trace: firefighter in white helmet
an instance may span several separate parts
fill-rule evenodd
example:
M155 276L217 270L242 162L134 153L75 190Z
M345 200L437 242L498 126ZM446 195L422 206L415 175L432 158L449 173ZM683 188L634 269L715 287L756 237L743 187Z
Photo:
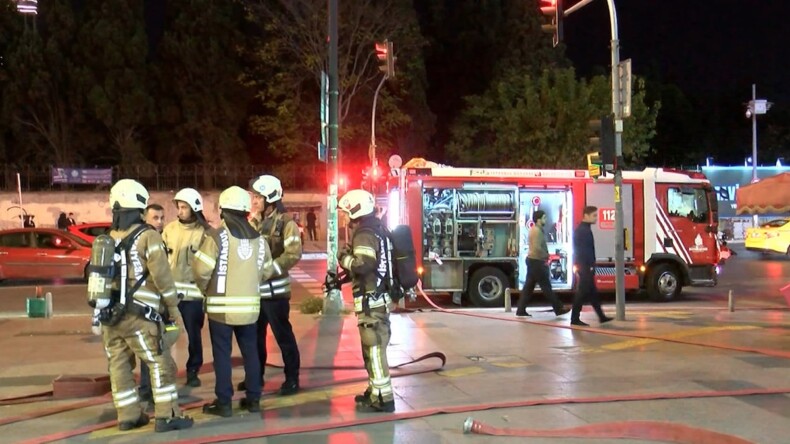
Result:
M385 243L390 241L384 234L382 222L375 214L375 203L373 195L364 190L356 189L348 192L340 199L338 207L349 216L354 231L351 244L342 249L338 254L339 265L351 275L353 285L354 309L357 316L364 362L369 376L369 385L364 393L355 397L357 411L367 412L394 412L395 408L393 390L390 377L386 351L390 338L389 305L391 301L386 280L389 266L386 252L392 248Z
M118 413L119 430L128 430L148 424L148 416L142 412L133 373L134 354L150 367L156 420L155 431L160 432L189 428L193 423L193 419L181 415L175 383L176 365L166 349L170 344L163 337L165 322L169 320L178 325L183 325L179 311L176 290L160 234L142 222L142 214L149 197L147 190L138 182L126 178L117 182L109 192L113 218L110 235L116 242L119 265L112 281L113 290L110 304L99 311L99 319L102 325L103 342L108 356L113 400Z
M265 238L271 250L274 261L275 274L271 278L261 282L260 288L261 302L261 309L258 321L258 351L262 370L265 369L267 357L266 342L267 326L271 326L273 334L281 351L284 366L285 380L279 391L279 395L291 395L299 390L300 355L292 326L289 320L291 288L289 270L297 264L302 254L302 244L298 225L287 213L282 201L283 191L280 180L270 175L262 175L252 181L251 186L253 193L253 207L255 211L251 223ZM243 388L243 382L238 388Z
M214 360L216 400L203 406L204 413L225 417L232 416L232 402L233 390L231 366L232 340L234 333L243 358L245 371L245 398L241 400L241 407L253 412L260 412L260 399L262 391L260 362L257 353L257 322L260 306L258 286L262 279L268 279L273 272L272 256L265 240L246 220L251 207L251 199L247 191L234 185L222 192L219 199L222 222L218 230L208 230L196 254L193 268L198 287L204 292Z
M181 301L179 307L184 323L188 338L188 357L186 363L186 385L193 387L199 387L201 382L198 376L203 360L202 329L204 325L203 296L196 286L191 265L194 261L194 252L198 249L206 229L210 228L203 214L203 199L199 192L192 188L184 188L177 192L173 200L177 210L177 219L167 224L164 229L162 236L168 251L168 257L171 269Z

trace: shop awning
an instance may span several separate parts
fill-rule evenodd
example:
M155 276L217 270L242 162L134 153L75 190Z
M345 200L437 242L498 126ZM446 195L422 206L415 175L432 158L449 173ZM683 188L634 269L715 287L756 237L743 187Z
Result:
M777 175L766 178L754 183L739 188L736 192L736 213L739 215L750 214L778 214L790 212L790 173L782 173Z

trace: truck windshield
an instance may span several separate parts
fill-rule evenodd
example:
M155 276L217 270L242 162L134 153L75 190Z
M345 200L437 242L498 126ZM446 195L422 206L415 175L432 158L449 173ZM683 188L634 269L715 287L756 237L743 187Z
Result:
M684 188L669 188L668 195L668 212L670 216L687 218L695 223L708 223L710 215L710 210L707 192L701 188L682 187Z

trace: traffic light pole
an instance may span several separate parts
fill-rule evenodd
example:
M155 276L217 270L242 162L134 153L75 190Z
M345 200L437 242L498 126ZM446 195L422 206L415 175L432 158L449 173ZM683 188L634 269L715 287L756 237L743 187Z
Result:
M625 256L624 245L625 241L624 224L624 216L622 198L623 155L622 150L623 113L620 94L619 55L619 45L617 17L614 0L607 0L609 10L612 36L611 45L611 57L612 105L615 127L615 150L616 156L615 161L614 184L615 216L615 264L616 314L616 319L620 321L625 320L625 286L624 277L625 273L624 266Z
M328 184L327 209L327 270L333 273L337 271L338 233L338 211L337 207L338 197L339 170L338 166L339 150L338 100L339 96L338 61L338 0L328 0L329 68L329 107L327 180ZM343 308L342 294L338 289L329 290L324 301L323 314L328 315L339 315Z
M376 90L374 95L372 107L371 128L371 140L369 150L369 158L371 167L375 167L376 163L376 148L375 127L377 104L377 99L380 91L383 85L388 78L388 75L385 74L382 78ZM371 190L375 189L375 185L371 185Z

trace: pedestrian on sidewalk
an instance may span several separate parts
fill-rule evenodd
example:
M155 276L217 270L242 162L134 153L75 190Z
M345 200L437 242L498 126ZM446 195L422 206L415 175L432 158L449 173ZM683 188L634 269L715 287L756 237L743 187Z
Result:
M583 303L589 302L598 316L601 323L609 322L613 319L606 316L602 309L595 281L595 268L596 258L594 238L591 227L597 223L598 209L594 206L586 206L583 210L583 216L582 221L573 233L574 259L577 277L577 287L571 315L571 325L587 326L590 325L580 320L580 315Z
M312 242L316 240L316 224L317 218L313 208L310 208L306 216L307 227L309 238Z
M260 400L262 391L260 362L257 351L257 321L260 309L259 283L273 273L273 263L270 251L264 238L248 222L247 215L251 208L251 199L248 192L237 186L233 186L220 193L219 202L222 221L218 230L210 229L204 237L198 250L194 255L193 268L197 286L205 295L214 362L216 400L203 406L203 413L225 417L232 416L232 403L233 391L231 354L234 335L242 355L245 372L245 398L241 400L240 407L252 412L260 412Z
M349 191L340 199L338 207L349 215L354 232L350 246L346 246L338 255L338 261L341 267L351 275L353 285L354 309L357 316L364 363L369 377L369 385L365 392L355 397L357 411L366 412L395 412L394 395L390 376L386 350L391 336L389 313L390 297L388 279L384 278L393 267L388 262L386 251L392 247L385 234L382 222L375 214L375 203L372 193L359 189Z
M518 301L516 316L531 316L525 309L533 296L535 285L539 285L543 294L552 304L554 311L557 316L563 315L569 311L560 300L557 295L553 292L548 264L549 254L545 234L543 230L549 218L543 210L536 210L532 216L533 225L530 229L528 235L527 276Z

